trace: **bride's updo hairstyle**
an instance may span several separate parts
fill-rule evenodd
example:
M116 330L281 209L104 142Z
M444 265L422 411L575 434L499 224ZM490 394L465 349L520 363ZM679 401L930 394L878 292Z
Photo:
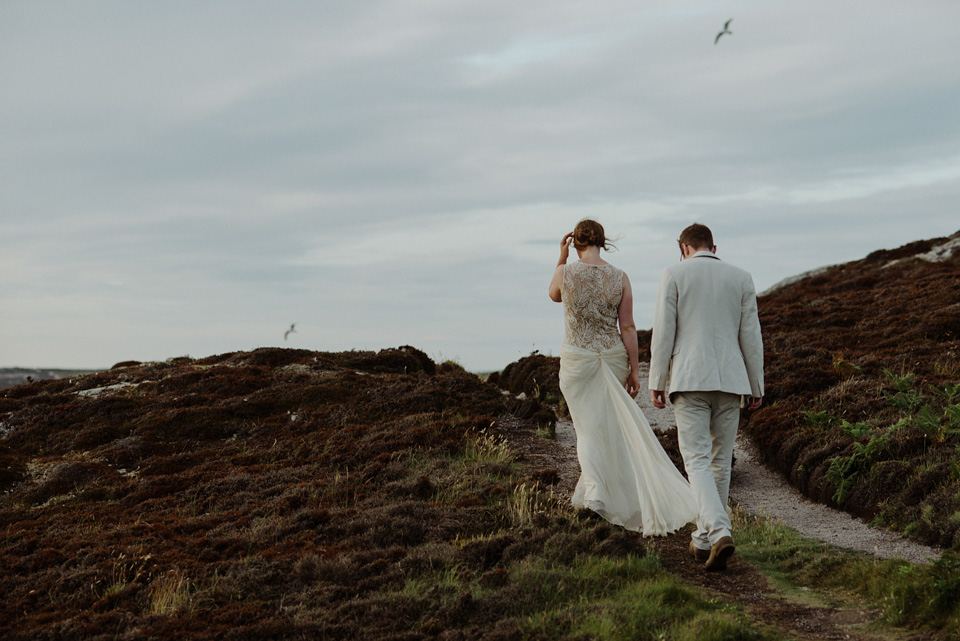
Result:
M574 230L573 241L574 247L580 251L590 246L597 246L607 251L616 247L608 239L601 224L596 221L589 219L583 219L577 225Z

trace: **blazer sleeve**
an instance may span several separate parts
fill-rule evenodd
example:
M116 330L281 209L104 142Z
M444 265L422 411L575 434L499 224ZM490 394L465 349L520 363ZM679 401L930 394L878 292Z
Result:
M661 275L654 319L654 324L651 340L651 354L649 374L649 389L658 391L665 390L676 336L677 320L678 289L677 282L666 268Z
M761 398L764 394L763 347L755 288L752 278L747 274L742 293L739 343L746 367L752 396Z

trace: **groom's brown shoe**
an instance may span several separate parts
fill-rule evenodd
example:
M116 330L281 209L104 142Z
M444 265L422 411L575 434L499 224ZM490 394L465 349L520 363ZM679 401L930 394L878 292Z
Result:
M704 566L707 571L721 571L726 569L728 560L735 553L735 547L731 537L725 536L720 539L712 546L707 560Z
M697 562L701 563L705 563L708 559L710 555L710 550L703 550L695 546L692 540L689 547L691 554Z

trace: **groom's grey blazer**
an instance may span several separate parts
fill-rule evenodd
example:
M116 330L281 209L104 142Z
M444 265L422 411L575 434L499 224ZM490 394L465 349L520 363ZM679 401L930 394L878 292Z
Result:
M710 251L702 251L665 269L661 277L652 335L649 386L650 390L665 390L669 374L668 396L674 392L697 391L720 391L756 397L763 397L763 350L754 283L748 272L723 262Z

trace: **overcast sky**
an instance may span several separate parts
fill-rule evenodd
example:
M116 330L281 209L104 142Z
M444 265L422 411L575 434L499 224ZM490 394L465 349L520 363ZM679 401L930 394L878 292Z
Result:
M659 272L679 257L674 238L695 220L713 228L721 258L752 271L758 291L797 273L960 230L960 3L955 0L657 1L384 0L262 1L239 0L87 1L1 0L0 10L0 366L102 368L123 360L161 360L275 346L331 351L415 345L437 360L455 359L472 371L499 369L535 349L556 355L562 338L562 310L545 295L561 239L583 216L599 219L620 248L606 258L627 271L634 286L637 327L650 328ZM732 36L714 37L730 17Z

